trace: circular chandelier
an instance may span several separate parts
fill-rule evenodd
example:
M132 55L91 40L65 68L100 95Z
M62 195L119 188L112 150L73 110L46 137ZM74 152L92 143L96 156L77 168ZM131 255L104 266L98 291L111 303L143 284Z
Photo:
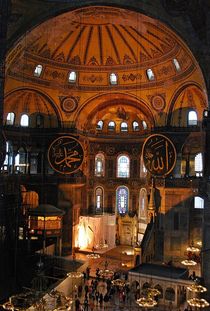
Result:
M107 269L102 269L104 270L99 270L99 273L100 277L108 279L108 278L112 278L114 274L114 271Z
M83 277L83 273L79 272L76 271L75 273L74 271L72 272L67 273L67 276L70 278L79 278Z
M198 293L202 293L207 291L207 288L201 285L197 284L193 284L189 286L186 288L190 291Z
M112 280L112 283L114 286L123 287L129 284L129 282L124 281L126 280L120 279L116 279Z
M70 311L71 310L71 306L65 305L66 306L61 306L54 309L52 310L55 311L64 311L65 310Z
M96 249L103 249L108 248L108 244L106 243L100 243L96 245Z
M92 259L96 259L100 258L100 255L96 253L89 253L91 254L87 254L87 258Z
M161 293L158 289L150 287L146 289L145 288L145 292L148 297L152 297L153 298L161 294Z
M185 259L187 260L183 260L181 263L184 265L189 266L194 266L198 264L193 260L191 260Z
M187 250L189 252L195 253L200 251L200 249L198 247L191 246L187 247L186 251Z
M137 298L136 303L140 306L138 307L151 308L157 305L157 300L156 302L153 298L149 297L142 297L138 299Z
M204 299L197 298L193 298L188 300L187 299L188 304L193 307L204 308L209 306L209 303Z
M8 301L1 305L3 307L3 309L8 310L14 310L14 305L9 301Z

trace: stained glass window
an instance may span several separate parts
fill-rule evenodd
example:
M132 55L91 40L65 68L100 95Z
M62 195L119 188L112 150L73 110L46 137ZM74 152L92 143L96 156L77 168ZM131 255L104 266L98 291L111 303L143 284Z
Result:
M122 186L117 189L117 210L119 214L124 214L128 212L128 201L129 201L128 199L129 195L128 188L124 186Z
M95 160L95 175L98 176L104 176L104 175L105 159L103 154L101 153L100 153L96 155Z
M97 187L95 192L96 204L96 209L102 209L103 207L103 189L101 187Z
M119 156L117 162L117 177L128 178L130 174L130 160L128 156L122 155L123 156Z

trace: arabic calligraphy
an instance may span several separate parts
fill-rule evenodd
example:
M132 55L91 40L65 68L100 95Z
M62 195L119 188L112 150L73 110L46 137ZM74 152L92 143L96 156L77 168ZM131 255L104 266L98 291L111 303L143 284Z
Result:
M63 174L70 174L78 170L81 165L83 161L84 155L83 149L81 145L78 140L73 137L69 136L61 136L53 141L48 150L48 160L52 168L56 171Z
M152 175L159 176L164 176L170 173L173 169L175 165L176 161L176 150L173 144L170 139L165 136L161 134L155 134L148 137L143 146L143 158L144 164L146 168Z

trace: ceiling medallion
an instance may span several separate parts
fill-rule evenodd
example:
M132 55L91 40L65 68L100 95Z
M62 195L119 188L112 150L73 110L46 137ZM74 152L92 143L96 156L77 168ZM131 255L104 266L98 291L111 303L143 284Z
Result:
M163 97L159 95L157 95L151 98L153 99L151 100L153 108L157 111L161 111L164 110L165 106L165 101Z
M176 150L174 145L170 139L165 136L161 134L153 134L148 137L144 143L142 150L144 164L147 170L154 176L164 176L169 174L173 169L175 165L176 161Z
M48 149L48 160L52 168L56 171L62 174L70 174L74 172L79 169L83 161L84 155L83 147L82 146L78 140L73 137L69 136L61 136L54 140L51 144Z
M75 111L78 105L78 102L76 98L72 96L68 96L70 97L66 97L62 99L61 100L61 107L63 111L69 113Z

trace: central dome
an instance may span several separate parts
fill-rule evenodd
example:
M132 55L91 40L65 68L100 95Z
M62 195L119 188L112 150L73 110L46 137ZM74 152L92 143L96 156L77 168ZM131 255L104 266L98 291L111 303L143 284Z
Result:
M60 15L52 19L51 23L45 22L32 31L31 36L27 36L26 51L32 55L63 63L76 65L89 66L96 65L100 66L142 64L154 60L159 61L166 57L166 54L176 54L180 47L169 32L161 23L139 13L131 12L123 9L107 7L87 7Z

